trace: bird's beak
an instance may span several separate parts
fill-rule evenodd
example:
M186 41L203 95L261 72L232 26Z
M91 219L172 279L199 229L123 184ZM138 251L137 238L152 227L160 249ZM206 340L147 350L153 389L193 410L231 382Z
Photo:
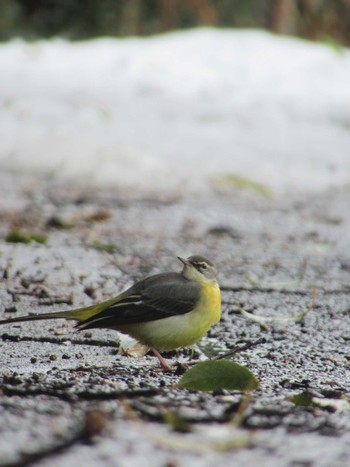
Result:
M186 259L178 256L177 258L185 265L188 265L189 263L190 262Z

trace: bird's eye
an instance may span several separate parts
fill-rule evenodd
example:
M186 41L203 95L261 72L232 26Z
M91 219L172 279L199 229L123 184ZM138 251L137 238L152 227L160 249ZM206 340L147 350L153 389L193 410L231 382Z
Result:
M207 264L203 263L201 265L200 263L200 268L204 270L207 269Z

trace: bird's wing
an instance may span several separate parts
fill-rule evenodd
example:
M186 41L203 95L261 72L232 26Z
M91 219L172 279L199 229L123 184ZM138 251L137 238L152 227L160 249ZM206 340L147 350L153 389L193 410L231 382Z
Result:
M144 279L133 286L121 295L115 303L110 303L102 310L95 315L77 325L78 329L85 329L101 327L105 328L118 327L118 325L125 325L156 320L187 313L193 310L200 297L200 287L196 282L186 280L181 274L173 273L160 274Z

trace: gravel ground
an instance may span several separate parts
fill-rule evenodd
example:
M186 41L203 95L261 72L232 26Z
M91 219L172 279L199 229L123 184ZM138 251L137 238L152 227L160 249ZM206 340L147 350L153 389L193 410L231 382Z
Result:
M222 321L212 328L199 347L208 355L215 355L264 337L261 343L236 354L234 360L250 368L260 381L260 386L242 411L243 394L223 390L209 393L191 392L174 388L182 372L180 367L173 373L161 372L154 356L131 357L120 354L118 333L103 330L75 333L71 322L49 321L2 326L0 330L1 361L0 376L0 466L34 465L45 466L85 465L153 466L211 466L215 464L249 466L347 466L350 453L350 361L350 234L349 187L315 195L269 196L248 191L204 194L184 197L172 195L146 198L112 189L74 187L43 179L6 173L0 175L0 316L5 318L33 312L45 312L87 305L113 296L145 275L182 268L175 255L203 254L216 262L224 297ZM12 243L5 239L13 231L46 236L47 242ZM178 432L168 420L175 412L188 426L190 433ZM164 356L172 363L187 361L191 352L184 350ZM273 319L270 323L257 322L242 315L241 307L255 316ZM303 320L294 319L301 313L308 311ZM298 405L291 399L300 395ZM237 412L240 407L240 421L237 425Z

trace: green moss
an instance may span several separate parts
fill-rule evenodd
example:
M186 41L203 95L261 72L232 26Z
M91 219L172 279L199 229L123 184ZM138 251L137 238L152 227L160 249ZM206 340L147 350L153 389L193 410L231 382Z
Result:
M47 241L47 237L44 235L37 233L23 232L19 230L14 229L8 233L5 239L7 243L25 243L27 244L33 242L33 241L38 243L45 244Z
M213 181L213 185L216 190L225 192L234 191L251 191L256 193L264 197L271 197L272 193L271 189L266 185L256 182L244 177L237 174L231 173L226 174L221 174L217 175Z
M100 251L104 251L110 254L111 254L115 253L116 249L116 247L112 244L106 243L102 243L96 240L90 243L89 246L96 249Z

